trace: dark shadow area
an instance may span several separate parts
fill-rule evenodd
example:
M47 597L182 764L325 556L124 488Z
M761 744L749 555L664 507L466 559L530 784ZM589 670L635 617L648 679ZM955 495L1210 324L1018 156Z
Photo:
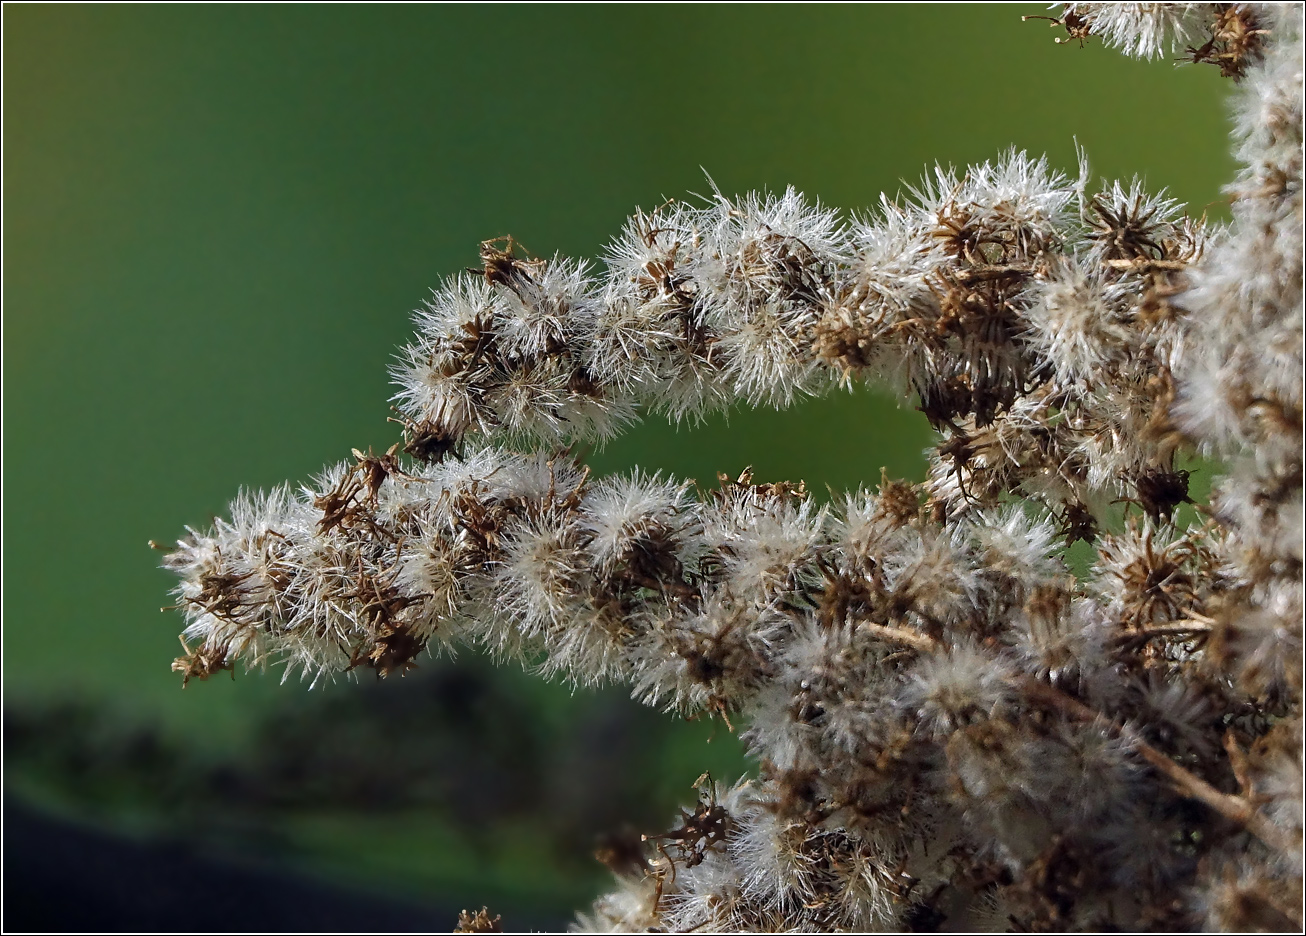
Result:
M457 661L429 661L405 677L289 694L263 714L240 752L220 754L111 707L65 698L45 705L6 705L3 742L9 791L5 802L5 923L11 930L450 930L464 905L489 901L510 928L565 927L572 913L609 885L610 873L594 852L616 834L658 831L689 791L689 778L668 786L664 758L677 745L673 721L615 692L536 695L536 685L469 653ZM362 868L383 851L391 860L358 877L356 894L311 877L323 858L338 867L343 857ZM486 874L484 889L443 881L423 860L439 854L472 875ZM302 838L303 821L323 816L343 839ZM542 887L533 869L543 864L566 883L565 892ZM402 828L407 834L392 845L383 830ZM424 894L440 895L437 908L422 905ZM40 811L17 797L40 795ZM528 850L514 845L530 829Z
M101 704L68 698L46 706L7 705L4 715L4 749L8 767L39 776L73 801L110 811L135 800L194 836L222 839L272 835L266 820L286 811L320 810L385 815L421 807L446 811L449 823L468 833L519 818L546 825L561 858L591 863L594 838L625 822L660 825L676 802L659 793L657 765L670 731L670 720L616 693L584 693L560 700L566 717L548 719L517 681L470 654L457 662L433 661L408 676L292 695L262 716L247 753L219 758Z
M4 805L4 930L10 931L204 932L208 931L269 932L355 931L360 932L448 932L454 927L460 907L452 902L425 905L374 895L275 870L197 855L186 843L150 844L136 842L55 820L6 797ZM513 927L559 929L566 920L513 917Z

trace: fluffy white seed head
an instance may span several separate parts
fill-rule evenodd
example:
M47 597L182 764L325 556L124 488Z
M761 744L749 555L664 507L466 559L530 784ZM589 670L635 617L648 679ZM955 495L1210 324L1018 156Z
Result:
M1065 3L1065 11L1085 17L1090 21L1093 34L1101 37L1107 45L1133 57L1155 59L1182 51L1185 46L1200 43L1205 29L1214 18L1214 4L1170 2L1134 2L1130 3Z
M945 736L972 721L995 716L1012 697L1013 668L1004 658L982 651L975 643L961 642L943 651L923 655L908 671L898 697L900 705L919 719L922 729L937 736Z

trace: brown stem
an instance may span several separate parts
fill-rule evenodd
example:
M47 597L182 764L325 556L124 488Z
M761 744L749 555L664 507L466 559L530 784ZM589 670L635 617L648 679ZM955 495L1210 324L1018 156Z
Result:
M1159 625L1121 634L1118 638L1119 643L1126 648L1132 648L1137 647L1156 637L1177 637L1196 638L1210 633L1211 629L1210 624L1195 620L1189 620L1165 625Z
M1230 728L1226 732L1223 740L1223 744L1236 780L1239 786L1239 792L1247 801L1252 801L1254 793L1252 787L1247 756L1239 746L1234 730Z
M1170 624L1153 626L1142 629L1132 634L1122 635L1127 638L1140 637L1167 636L1187 634L1196 634L1209 633L1212 629L1209 623L1193 620L1187 620Z
M1148 258L1136 258L1134 259L1111 259L1105 261L1105 265L1113 269L1123 270L1140 269L1173 270L1184 270L1190 265L1184 261L1167 260Z
M626 577L632 584L644 588L665 593L683 600L693 600L701 597L699 590L686 583L678 581L665 581L646 575L633 572L627 572Z
M942 648L941 643L928 636L904 629L867 622L863 622L859 625L861 629L875 636L890 642L902 644L922 652L933 652Z

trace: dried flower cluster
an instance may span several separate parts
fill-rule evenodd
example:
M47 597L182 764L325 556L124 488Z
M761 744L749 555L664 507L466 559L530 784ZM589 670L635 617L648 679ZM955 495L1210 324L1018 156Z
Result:
M941 168L912 192L851 223L796 193L667 205L632 217L599 264L521 256L510 239L482 245L481 267L447 282L417 314L417 335L394 371L405 445L330 467L312 486L241 496L211 531L190 533L167 558L186 619L184 678L275 660L312 678L362 667L400 673L426 648L469 641L577 684L626 683L647 703L740 725L761 776L729 786L703 779L698 804L669 831L605 850L620 887L580 918L583 928L636 930L1097 929L1298 929L1302 922L1302 12L1300 6L1071 3L1056 21L1074 41L1096 36L1136 57L1181 50L1238 81L1233 224L1213 229L1136 180L1091 186L1086 163L1070 178L1019 151L961 173ZM775 407L856 379L888 383L914 399L939 434L924 485L890 481L817 507L802 485L723 477L714 491L644 473L594 480L563 446L611 436L647 410L690 421L737 402ZM1190 492L1178 452L1215 456L1228 468L1192 529L1174 522ZM1090 570L1076 578L1062 552L1078 540L1097 548Z

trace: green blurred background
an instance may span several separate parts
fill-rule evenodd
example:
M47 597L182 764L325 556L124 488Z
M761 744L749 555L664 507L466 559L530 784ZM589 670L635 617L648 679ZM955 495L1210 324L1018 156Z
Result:
M167 665L177 653L178 616L158 614L171 582L146 546L220 514L237 488L305 478L354 447L389 446L387 363L408 334L408 313L442 277L474 264L480 240L509 233L538 253L595 257L632 209L706 188L705 169L725 193L793 185L829 204L859 210L932 164L982 161L1015 144L1073 170L1075 138L1088 150L1095 176L1138 175L1219 218L1220 186L1232 176L1222 84L1215 70L1129 61L1099 46L1055 45L1047 22L1020 22L1041 6L487 7L4 7L4 669L6 806L76 820L127 842L167 841L191 854L262 870L292 868L309 878L434 909L497 903L540 925L558 924L608 882L591 856L595 835L621 827L660 828L704 767L726 776L746 769L735 739L719 725L673 723L630 703L620 691L574 694L465 654L379 685L279 686L277 672L182 687ZM808 403L787 412L740 412L689 432L650 420L590 459L601 473L640 465L706 481L753 464L759 479L802 478L817 492L877 481L881 469L919 479L930 434L920 414L866 391ZM6 880L25 850L6 847Z

